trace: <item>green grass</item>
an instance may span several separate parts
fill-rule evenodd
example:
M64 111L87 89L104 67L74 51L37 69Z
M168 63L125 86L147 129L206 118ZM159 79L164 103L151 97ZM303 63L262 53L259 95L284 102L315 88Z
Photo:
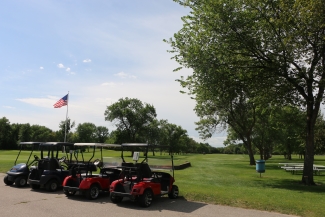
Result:
M325 189L325 173L313 177L318 186L306 186L300 183L302 175L294 175L285 171L279 167L278 163L283 162L289 162L281 156L274 156L270 159L266 161L265 167L266 171L260 176L256 171L256 167L248 164L249 160L247 155L227 155L217 154L209 155L188 154L186 155L175 155L175 165L188 161L193 165L189 168L175 171L175 175L176 183L179 187L181 196L190 201L197 201L215 204L276 212L301 216L316 217L324 216L325 210L325 199L324 195ZM0 151L0 172L5 172L12 166L18 151ZM325 156L315 156L315 164L325 165ZM120 156L120 152L114 151L105 151L103 156ZM158 158L169 158L168 154L161 155L156 152ZM304 162L296 156L295 156L292 162ZM21 156L27 160L28 152L23 152ZM85 155L91 156L90 152ZM153 157L150 152L149 158ZM254 157L258 160L258 155Z

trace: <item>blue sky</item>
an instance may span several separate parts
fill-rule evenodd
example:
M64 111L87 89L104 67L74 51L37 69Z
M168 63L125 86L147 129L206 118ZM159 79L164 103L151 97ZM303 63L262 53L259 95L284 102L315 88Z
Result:
M171 0L131 0L127 1L113 0L106 1L102 0L87 1L83 0L74 1L70 0L14 0L2 2L0 10L1 15L0 24L0 68L0 91L2 99L0 105L0 115L9 119L10 123L27 123L45 126L53 130L57 130L60 121L65 120L67 110L65 106L55 110L52 105L69 92L68 116L78 124L86 122L90 122L98 126L106 126L110 131L114 129L114 125L104 120L104 112L107 106L125 97L136 98L145 103L152 104L156 109L158 119L167 119L169 123L180 125L188 131L189 136L200 142L195 123L198 119L193 110L195 103L189 96L180 93L181 87L175 80L190 73L190 69L173 72L179 65L175 61L170 59L172 55L166 51L172 48L162 40L171 38L182 26L181 17L189 13L188 9L181 6ZM226 133L221 133L206 141L213 146L223 146L222 142L226 138Z

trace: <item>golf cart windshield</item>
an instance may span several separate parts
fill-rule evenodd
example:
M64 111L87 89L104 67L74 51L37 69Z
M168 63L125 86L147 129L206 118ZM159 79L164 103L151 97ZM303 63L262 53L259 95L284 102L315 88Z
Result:
M61 142L45 142L47 143L42 143L40 144L41 154L41 158L54 158L58 159L64 157L69 159L70 161L71 159L71 154L70 157L66 154L69 153L69 150L72 150L74 145L73 143ZM61 156L63 155L59 153L64 153L63 156Z
M20 150L18 154L14 163L15 166L17 163L17 161L19 157L22 150L30 150L30 153L26 163L27 166L29 162L34 150L38 150L38 148L41 142L20 142Z
M102 149L104 148L108 149L109 148L120 148L121 146L117 144L113 144L97 143L75 143L74 146L74 156L77 162L87 163L87 162L89 163L94 159L96 154L96 150L99 150L100 152L100 161L103 162ZM87 148L90 152L89 148L90 149L92 149L92 154L90 157L86 157L85 152Z
M123 163L130 162L135 162L135 163L139 162L139 163L147 161L147 157L148 149L149 145L145 143L124 143L121 145L122 149L121 156Z

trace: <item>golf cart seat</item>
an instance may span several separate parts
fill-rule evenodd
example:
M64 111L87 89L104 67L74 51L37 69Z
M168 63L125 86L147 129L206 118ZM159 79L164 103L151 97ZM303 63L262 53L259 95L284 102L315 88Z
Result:
M38 165L38 169L43 170L52 170L52 171L57 169L61 169L61 167L57 159L53 158L46 158L48 159L43 159L39 161Z
M95 164L89 163L87 166L87 171L89 171L93 172L97 171L97 166Z
M135 166L134 163L130 162L122 162L122 167L134 167Z
M149 166L146 162L141 162L143 163L136 163L136 165L135 165L137 169L136 168L137 175L137 179L140 180L138 181L143 180L143 178L151 178L152 176L152 172Z

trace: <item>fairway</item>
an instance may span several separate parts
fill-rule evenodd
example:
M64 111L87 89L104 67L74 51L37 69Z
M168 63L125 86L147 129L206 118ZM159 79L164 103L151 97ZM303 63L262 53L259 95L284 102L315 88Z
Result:
M175 175L176 183L179 187L180 191L180 196L189 201L198 201L223 205L276 212L301 216L316 217L324 216L325 210L324 204L325 180L325 172L313 177L318 186L305 186L300 183L302 175L286 172L279 167L279 163L289 162L281 156L274 156L265 162L265 173L260 174L256 172L256 167L249 165L248 155L204 154L174 155L176 165L189 161L192 166L183 170L176 170ZM0 172L5 172L12 166L18 151L0 151ZM315 156L315 164L325 165L325 156ZM120 156L120 151L111 151L105 150L103 156ZM168 153L156 153L156 157L163 158L169 158ZM304 162L297 156L293 156L292 162ZM22 156L26 161L29 152L23 152ZM153 153L149 153L149 164ZM258 159L257 155L254 159Z

